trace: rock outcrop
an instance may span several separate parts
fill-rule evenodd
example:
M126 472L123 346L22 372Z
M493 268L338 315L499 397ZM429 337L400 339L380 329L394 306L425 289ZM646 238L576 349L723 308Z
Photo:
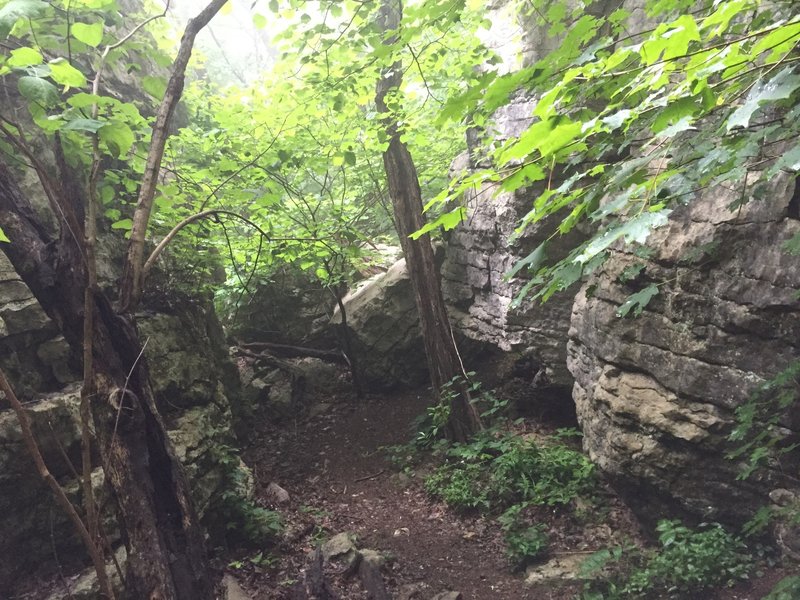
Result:
M737 212L728 208L739 198L739 192L713 187L671 215L668 225L655 231L648 241L648 251L634 253L635 248L618 248L602 268L589 279L578 294L572 311L568 366L575 378L574 397L584 434L584 445L591 458L636 497L635 506L645 512L650 503L667 504L708 519L738 519L767 504L772 488L798 486L797 457L784 457L791 465L769 462L770 470L745 481L736 481L739 465L725 457L736 408L746 403L758 387L798 359L800 340L800 264L782 246L799 231L796 182L784 175L772 181L765 200L752 199ZM628 296L651 283L659 284L659 293L637 318L619 318L616 311ZM782 421L789 435L800 434L800 421L796 416Z
M28 288L15 271L5 255L0 251L0 364L21 398L28 398L37 393L53 391L59 389L66 383L75 379L77 371L74 366L68 345L59 334L55 325L44 312Z
M139 315L140 331L152 376L153 387L177 454L187 470L198 511L212 528L215 516L207 510L231 480L230 468L219 459L219 450L236 446L234 424L238 395L238 374L227 354L221 329L210 303L188 298L173 298L170 302L149 303L149 308ZM0 410L0 557L0 596L10 589L16 579L35 568L43 573L56 552L63 567L71 567L74 559L83 555L83 549L69 522L36 472L22 441L15 415L9 410ZM68 370L70 383L49 394L35 394L49 382L59 383L54 377L46 379L30 368L37 363L25 363L16 381L33 382L25 388L34 430L47 464L54 476L71 492L76 503L81 503L72 468L80 469L79 385L77 373ZM33 344L28 350L34 355L42 354L41 348L59 340L41 308L21 281L11 279L28 305L27 310L42 317L30 323L42 323L38 333L27 338ZM0 354L10 355L17 340L10 331L6 337L0 336ZM0 304L0 314L6 314L16 306L12 303ZM102 490L102 472L97 470L98 486Z
M489 344L505 351L533 352L545 369L550 383L570 387L573 381L566 367L566 342L573 297L567 294L553 298L545 304L527 298L518 304L513 301L529 281L524 270L510 280L507 275L514 265L539 247L550 236L560 220L546 219L529 227L520 235L514 233L524 216L530 211L533 201L542 190L538 185L511 193L503 191L496 184L489 184L466 195L467 218L448 237L442 273L443 289L446 300L453 308L451 315L455 328L468 338ZM496 115L492 138L500 141L519 134L531 123L535 101L523 97L500 109ZM585 237L582 232L574 231L564 236L558 236L549 242L547 253L550 260L558 260Z

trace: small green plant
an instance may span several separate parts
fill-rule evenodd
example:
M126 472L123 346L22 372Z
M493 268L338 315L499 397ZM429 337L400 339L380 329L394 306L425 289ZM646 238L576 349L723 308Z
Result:
M789 408L800 400L800 360L794 362L773 378L763 383L749 399L746 403L738 407L735 412L737 424L729 436L729 440L739 445L727 455L731 459L745 459L746 463L738 479L746 479L773 457L778 457L795 449L798 444L785 444L786 435L779 424Z
M486 472L479 463L462 463L445 464L435 470L425 481L425 489L432 496L440 498L451 507L457 510L488 509L490 505L486 485L480 480L485 479Z
M450 415L450 398L443 389L439 402L436 404L427 408L425 414L420 418L415 421L414 425L417 429L417 434L414 441L417 447L422 448L428 448L444 436L444 430Z
M504 534L506 549L509 558L516 567L523 567L526 563L541 557L546 551L549 540L545 526L541 524L529 525L524 519L522 514L527 505L519 504L513 506L503 513L498 519Z
M742 542L717 524L709 525L699 531L694 531L676 521L665 520L658 523L659 541L662 546L661 551L651 558L645 568L633 574L626 588L632 594L641 594L657 587L669 591L675 590L684 592L695 591L718 585L731 585L738 580L746 578L751 566L751 558Z
M629 564L634 566L629 571L598 584L590 585L583 595L584 600L611 600L635 598L681 598L692 597L703 590L724 586L731 586L740 580L747 578L752 567L753 559L742 541L725 530L718 524L706 524L694 531L677 521L663 520L657 526L661 548L651 552L629 551L627 558ZM612 562L619 562L623 555L622 549L598 551L589 560L595 572L606 567Z
M445 427L450 415L450 407L453 399L465 390L470 394L471 402L483 408L481 415L482 419L488 424L494 424L502 414L506 412L509 403L509 399L500 399L490 391L483 391L481 383L475 379L475 372L468 372L465 377L458 375L443 385L440 391L440 398L438 403L427 408L425 413L415 420L413 424L416 434L414 442L418 448L428 448L443 437Z
M453 508L462 509L474 508L503 510L517 503L528 502L533 504L562 505L583 494L590 493L594 484L594 466L582 453L560 444L543 445L509 434L499 437L490 433L477 437L472 443L455 445L447 452L451 461L440 467L426 479L426 489L429 494L440 498Z
M778 582L763 600L795 600L800 597L800 576L795 575L783 578L782 580Z
M225 523L226 537L232 536L235 541L261 547L275 538L283 530L283 523L280 514L257 505L247 494L248 482L248 474L243 468L239 457L234 449L224 445L214 447L214 459L217 465L222 466L224 479L222 491L214 501L213 512Z

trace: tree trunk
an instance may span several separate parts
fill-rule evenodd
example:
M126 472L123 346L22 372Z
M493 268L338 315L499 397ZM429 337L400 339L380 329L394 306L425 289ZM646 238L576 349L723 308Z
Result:
M105 471L119 504L128 551L125 597L130 599L205 600L213 597L202 532L193 510L183 469L174 454L154 399L133 316L116 314L108 298L100 292L95 294L93 325L95 397L92 404L96 438ZM53 239L39 221L29 202L23 196L6 165L0 163L0 226L12 243L2 244L2 249L49 316L60 328L69 344L79 352L83 343L83 312L86 275L80 243L84 232L65 227L61 239ZM82 204L64 201L63 207L74 214L73 208ZM63 191L70 187L62 183Z
M405 143L401 141L401 133L395 116L391 115L386 99L389 94L399 90L402 76L402 65L396 62L377 83L376 102L378 111L385 114L383 122L390 140L388 148L382 153L396 225L415 297L432 385L438 399L443 385L457 377L465 376L452 331L444 300L430 236L425 234L412 241L410 235L425 226L420 185L412 157ZM456 386L457 393L450 399L450 413L446 429L447 438L457 441L465 441L482 427L479 415L471 403L465 380ZM402 15L402 3L398 0L384 0L380 16L382 31L388 35L387 44L394 44Z

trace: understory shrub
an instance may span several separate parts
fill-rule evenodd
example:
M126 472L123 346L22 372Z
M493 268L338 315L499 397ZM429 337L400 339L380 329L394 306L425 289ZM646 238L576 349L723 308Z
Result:
M503 513L498 519L503 531L507 554L512 563L517 567L522 567L528 562L537 558L546 552L549 541L545 524L530 525L522 518L522 513L527 506L523 504L516 504Z
M509 400L498 398L492 391L482 389L482 384L476 380L474 372L468 372L466 377L458 376L444 384L440 392L440 398L438 403L427 408L412 424L415 434L413 444L419 449L429 448L444 437L445 426L450 416L450 406L453 398L459 394L459 390L464 389L470 394L471 400L480 410L481 417L485 425L495 425L502 421L508 409Z
M632 598L686 598L708 589L734 585L738 581L746 579L752 569L753 559L743 542L718 524L705 524L695 531L677 521L663 520L658 525L660 548L652 551L629 549L602 550L589 559L584 569L584 576L608 567L610 562L616 562L618 575L603 581L589 585L583 596L584 600L612 600Z
M257 505L248 492L247 472L242 468L242 463L235 449L220 444L213 449L216 462L222 467L223 479L222 490L214 500L210 510L215 513L215 520L223 522L225 531L221 533L227 543L242 544L263 548L274 540L283 529L283 522L280 514Z
M795 600L800 597L800 575L792 575L784 578L778 582L763 600Z
M585 455L560 443L542 445L509 433L498 437L490 433L479 437L471 443L453 445L447 453L448 462L436 469L424 482L429 494L442 500L455 509L481 508L487 510L503 510L516 503L555 505L566 504L578 496L591 492L595 481L593 465Z
M594 466L585 455L561 443L557 436L553 443L538 443L510 433L502 434L487 432L467 444L454 444L446 451L446 461L424 480L427 494L442 500L453 509L460 511L478 510L484 512L502 513L498 519L504 534L509 559L517 568L547 552L548 539L544 525L531 522L526 509L540 505L556 506L568 504L579 496L592 494L595 482Z

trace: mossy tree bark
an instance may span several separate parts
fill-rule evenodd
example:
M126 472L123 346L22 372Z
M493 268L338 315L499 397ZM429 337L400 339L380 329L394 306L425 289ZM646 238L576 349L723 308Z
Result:
M172 115L181 96L195 37L224 5L226 0L212 0L187 24L154 125L145 171L142 178L117 309L93 281L94 255L93 190L98 174L93 167L88 186L83 185L81 176L67 165L57 135L54 147L58 173L54 179L22 139L3 132L34 165L53 212L59 217L60 231L52 235L19 188L9 168L0 161L0 227L11 241L1 248L48 315L58 325L68 343L79 353L86 350L92 361L84 377L84 388L91 391L91 414L95 431L95 442L118 505L122 531L128 553L124 599L211 600L214 596L203 531L193 508L186 476L175 454L156 404L134 316L142 292L145 237ZM138 26L120 44L139 30Z
M93 344L95 397L92 403L95 439L106 475L111 483L118 504L129 557L126 572L126 598L201 599L213 598L202 532L192 506L184 472L171 447L150 386L148 370L132 315L117 314L103 292L94 292ZM86 276L77 240L83 232L68 233L55 240L46 232L6 166L0 163L0 226L12 242L1 247L17 271L72 347L79 351L83 344L83 313Z

